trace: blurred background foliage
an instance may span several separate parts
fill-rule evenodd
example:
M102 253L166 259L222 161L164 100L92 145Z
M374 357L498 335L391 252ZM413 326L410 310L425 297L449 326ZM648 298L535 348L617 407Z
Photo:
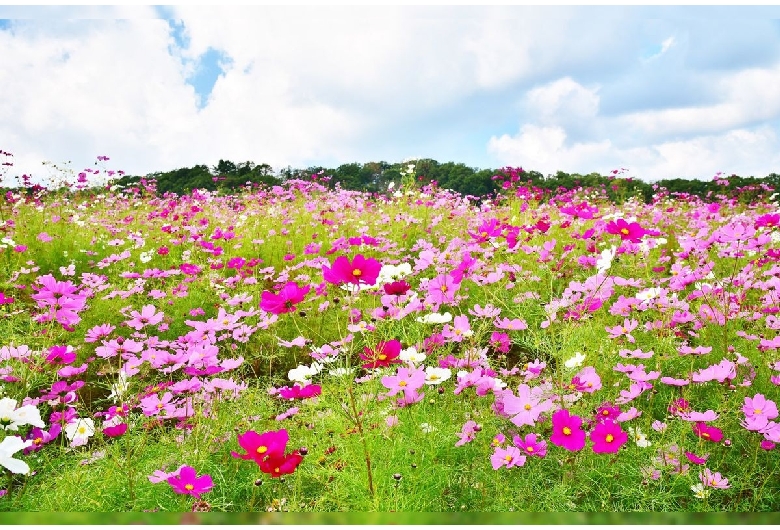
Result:
M567 513L468 513L455 514L435 513L331 513L309 514L258 513L38 513L0 513L0 524L6 525L19 524L31 525L38 524L107 525L157 524L173 525L186 524L220 525L225 524L282 524L289 525L354 524L408 525L415 524L437 525L444 524L450 525L559 524L594 524L599 525L622 524L682 525L690 524L777 524L780 519L780 514L776 513Z

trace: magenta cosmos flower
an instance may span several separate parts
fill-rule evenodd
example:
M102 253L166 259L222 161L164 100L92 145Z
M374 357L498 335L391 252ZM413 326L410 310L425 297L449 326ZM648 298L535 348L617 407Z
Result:
M393 364L397 364L401 363L399 357L401 349L401 344L398 340L394 339L386 342L379 342L374 350L367 347L364 348L364 352L359 355L361 359L368 362L362 365L362 368L369 369L383 367L387 367Z
M381 269L381 264L376 260L372 258L366 258L361 254L357 254L351 262L346 256L338 256L331 267L323 266L323 276L326 282L337 285L344 283L374 285Z
M213 483L212 479L209 475L205 475L198 477L195 469L189 466L183 466L177 476L168 477L167 481L172 487L175 493L190 495L200 500L200 495L209 491L213 488Z
M293 281L286 283L279 291L277 295L269 291L262 291L260 307L264 311L276 314L280 314L292 312L296 310L296 305L302 302L310 290L310 286L300 287Z
M708 426L705 422L698 422L692 425L692 427L694 434L699 437L713 442L719 442L723 437L723 433L721 429L712 426Z
M259 466L265 459L283 457L289 438L289 436L285 428L277 431L271 431L260 434L254 431L248 431L237 436L239 445L248 452L245 454L241 454L231 451L231 455L236 458L240 458L246 460L254 460Z
M582 420L579 416L571 416L568 410L562 409L553 413L552 418L553 433L550 437L550 442L557 446L562 447L570 451L579 451L585 446L586 438L586 432L581 428Z
M590 434L590 438L593 443L593 451L596 453L615 453L619 451L620 447L626 443L628 436L621 428L619 424L611 420L607 420L597 424Z
M629 223L625 220L621 218L607 224L606 231L611 234L619 235L622 240L627 240L636 243L648 232L636 222Z

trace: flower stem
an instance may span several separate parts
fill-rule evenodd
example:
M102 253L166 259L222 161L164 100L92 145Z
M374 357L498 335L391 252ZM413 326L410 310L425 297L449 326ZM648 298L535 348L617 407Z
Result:
M375 494L371 468L371 460L363 429L363 423L358 410L357 409L352 386L350 385L348 389L348 393L350 398L350 408L351 406L354 421L359 433L363 447L367 471L368 489L371 496L373 498Z

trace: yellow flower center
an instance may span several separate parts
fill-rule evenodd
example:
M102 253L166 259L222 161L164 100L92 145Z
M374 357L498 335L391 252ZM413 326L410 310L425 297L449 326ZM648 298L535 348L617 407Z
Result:
M527 452L532 453L533 453L535 449L534 448L533 446L528 446L526 449Z
M629 230L626 228L622 228L620 231L620 233L624 235L628 235L629 234Z
M362 271L361 270L356 268L352 272L353 276L358 277L359 277L362 275Z
M279 473L280 472L280 468L278 467L275 468L275 473Z
M41 444L43 441L44 440L40 437L38 437L33 440L33 442L36 446L37 445Z
M448 289L446 285L442 285L440 288L440 291L444 293L445 291L446 293Z
M267 452L268 448L265 446L259 446L256 451L257 451L258 454L262 454L266 452Z
M524 407L524 408L526 411L530 411L532 408L533 407L529 404L525 404Z
M511 461L512 458L511 455L507 454L506 456L505 454L504 460L508 462Z
M563 434L569 436L567 435L571 435L572 432L570 428L568 427L564 427L562 430Z
M400 387L404 387L407 386L407 382L405 381L400 381L399 384Z
M702 435L703 438L709 439L711 437L710 433L706 432L703 432Z
M762 414L762 409L754 409L754 414L757 415Z
M613 441L614 440L614 436L611 434L607 434L606 438L605 436L605 441L609 443Z
M194 485L190 484L186 484L184 487L185 490L190 491L194 490Z
M602 413L602 415L607 416L610 414L609 410L603 410Z
M383 354L379 354L378 357L379 360L385 360L387 359L387 355Z

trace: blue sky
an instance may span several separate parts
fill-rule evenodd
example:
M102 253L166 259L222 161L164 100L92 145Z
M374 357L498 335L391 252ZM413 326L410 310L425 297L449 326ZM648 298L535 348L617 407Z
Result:
M3 181L25 172L40 180L57 176L65 167L80 172L102 154L112 159L104 167L140 174L201 164L215 165L220 158L271 164L275 169L426 157L484 168L519 166L549 174L559 171L605 174L624 167L626 174L649 181L675 177L709 179L717 173L764 176L780 169L780 7L680 7L503 6L295 7L70 6L28 7L0 6L0 49L5 67L0 71L0 149L14 154L14 165Z

